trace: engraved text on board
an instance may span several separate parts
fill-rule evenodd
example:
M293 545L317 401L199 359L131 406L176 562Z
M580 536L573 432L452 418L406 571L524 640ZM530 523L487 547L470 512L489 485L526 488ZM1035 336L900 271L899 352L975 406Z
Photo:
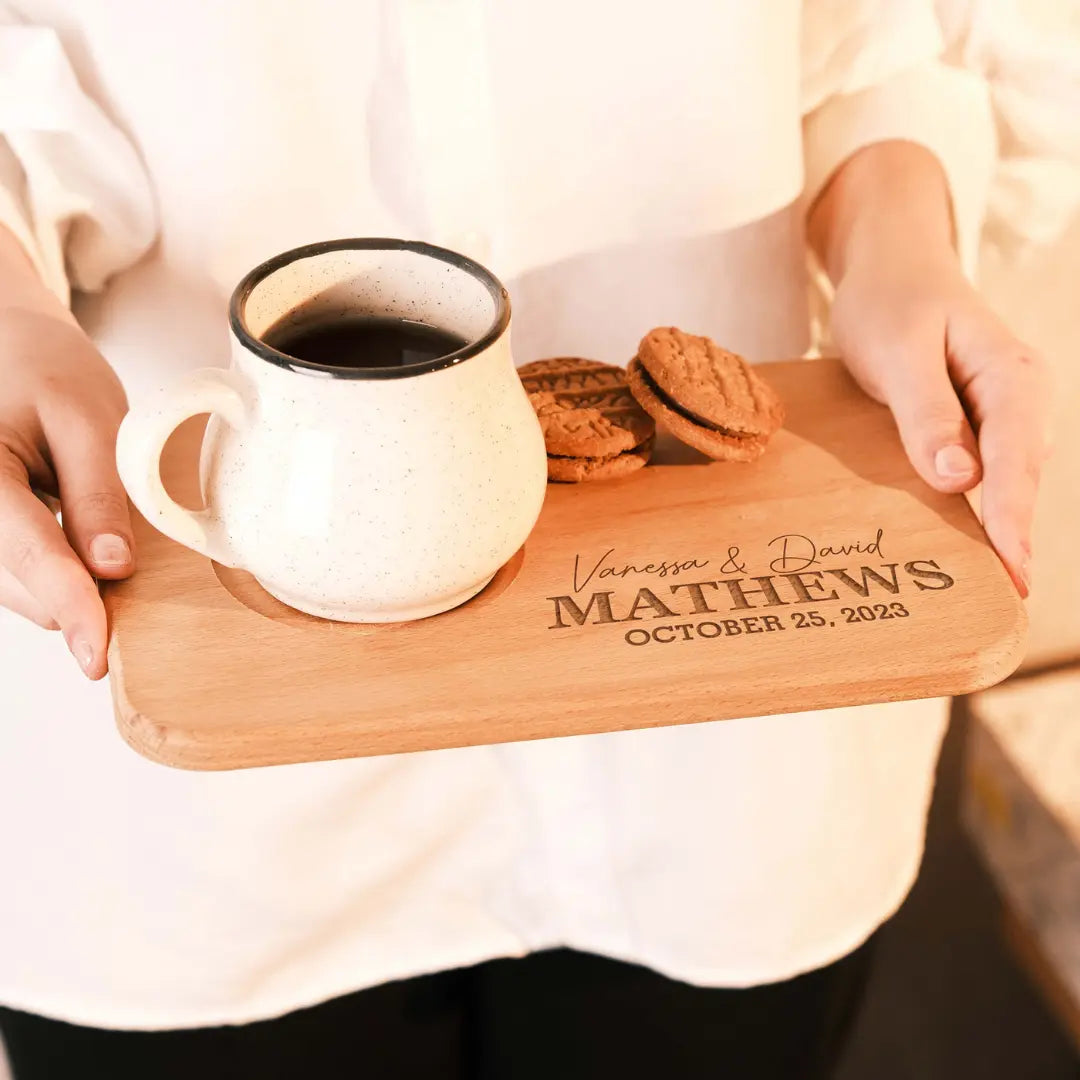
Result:
M627 645L636 646L830 627L845 623L882 622L911 616L904 596L953 588L956 579L933 558L888 560L882 529L872 536L843 543L823 542L800 533L780 534L764 545L764 552L747 552L732 544L719 556L628 562L619 559L614 547L597 555L576 554L568 593L547 597L551 610L550 630L569 631L592 625L628 624L622 635Z

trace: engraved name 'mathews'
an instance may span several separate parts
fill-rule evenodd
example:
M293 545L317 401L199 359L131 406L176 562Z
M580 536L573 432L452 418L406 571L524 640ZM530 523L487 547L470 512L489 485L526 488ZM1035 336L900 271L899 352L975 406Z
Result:
M842 599L841 593L866 598L873 593L899 594L905 583L920 591L950 589L956 581L932 559L919 559L903 563L880 563L877 567L865 566L813 570L801 569L747 577L736 577L681 582L657 589L641 586L634 595L615 600L615 590L593 591L586 599L570 595L547 597L554 606L553 630L593 623L597 625L761 608L808 604ZM797 555L793 552L782 555L775 562L788 557L794 562L804 562L808 549ZM823 550L815 549L814 562Z

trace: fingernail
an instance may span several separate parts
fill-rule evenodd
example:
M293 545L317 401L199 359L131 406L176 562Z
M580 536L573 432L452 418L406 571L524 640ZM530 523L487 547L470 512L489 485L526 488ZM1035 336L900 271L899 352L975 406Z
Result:
M940 448L935 457L935 468L938 474L944 478L957 479L968 477L974 475L978 468L978 463L973 455L964 446L957 444L953 444Z
M95 656L93 648L87 640L80 633L76 632L67 640L69 650L86 674L90 674L94 664Z
M1025 596L1030 594L1032 581L1031 568L1031 563L1029 558L1025 557L1021 563L1020 568L1020 576L1025 592Z
M125 539L119 535L106 533L95 536L90 545L90 556L96 566L107 567L115 567L127 565L130 561L131 557L130 547Z

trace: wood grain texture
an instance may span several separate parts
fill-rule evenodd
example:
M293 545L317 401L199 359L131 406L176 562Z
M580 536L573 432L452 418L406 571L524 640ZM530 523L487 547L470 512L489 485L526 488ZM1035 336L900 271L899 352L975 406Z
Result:
M1025 611L964 498L931 491L907 464L889 413L859 392L837 361L793 361L760 369L784 398L789 419L762 459L750 465L712 463L679 444L658 446L656 463L621 481L549 488L543 514L524 550L482 595L458 610L418 622L385 627L331 624L294 612L271 599L245 574L220 569L136 521L139 569L131 580L105 587L112 626L111 677L119 729L135 750L160 763L191 769L226 769L687 723L975 691L1003 679L1022 659ZM188 426L171 443L162 470L174 490L192 495L199 430Z

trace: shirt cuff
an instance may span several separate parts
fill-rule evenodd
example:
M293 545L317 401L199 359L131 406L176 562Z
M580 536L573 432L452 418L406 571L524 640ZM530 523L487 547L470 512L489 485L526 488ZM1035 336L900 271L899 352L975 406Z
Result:
M958 251L965 273L973 279L978 259L979 243L996 162L996 136L988 88L983 78L935 61L916 66L879 84L857 92L831 97L804 119L804 150L806 165L806 196L811 202L821 192L837 169L855 152L874 143L890 140L905 140L919 144L934 153L942 165L949 185Z

